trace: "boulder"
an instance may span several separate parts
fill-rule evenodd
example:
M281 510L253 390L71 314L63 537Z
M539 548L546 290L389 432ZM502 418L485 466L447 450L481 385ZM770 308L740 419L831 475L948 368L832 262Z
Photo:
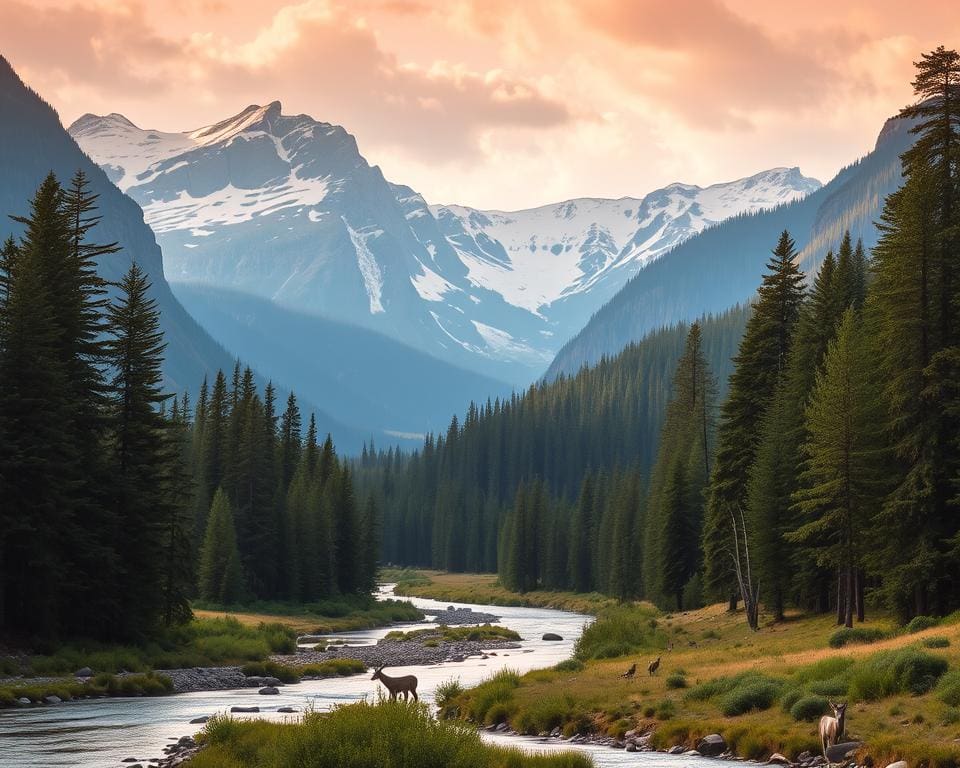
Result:
M189 720L190 724L205 724L209 720L209 716L202 716Z
M887 768L908 768L907 762L902 760L894 762L888 765Z
M682 752L683 756L694 757L700 757L701 753L696 750L689 750Z
M83 667L75 672L73 676L80 678L89 678L94 676L93 670L89 667Z
M231 713L259 713L260 709L258 706L247 707L241 706L232 706L230 710Z
M271 686L260 688L258 692L261 695L278 695L280 692L278 688Z
M120 762L125 763L135 763L139 762L137 758L129 757L124 759Z
M178 739L178 745L182 747L191 747L195 746L195 740L190 736L183 736Z
M674 755L681 755L687 750L681 745L676 745L667 750L667 754Z
M830 763L838 763L842 762L850 755L862 747L862 742L855 741L841 743L828 747L826 751L826 757Z
M638 751L637 745L632 742L628 742L626 747L624 751L633 753Z
M773 753L767 761L768 764L787 765L793 764L791 761L783 755L779 753Z
M43 698L46 704L52 705L62 703L62 699L55 695L49 695Z
M276 711L279 713L290 714L298 712L294 707L281 707Z
M561 641L564 639L560 635L553 633L545 633L542 637L542 641Z
M701 739L697 745L697 749L701 755L712 757L722 754L727 748L727 744L721 735L717 734L710 734Z
M26 697L21 697L17 699L17 703L22 706L28 706L32 703L30 699Z

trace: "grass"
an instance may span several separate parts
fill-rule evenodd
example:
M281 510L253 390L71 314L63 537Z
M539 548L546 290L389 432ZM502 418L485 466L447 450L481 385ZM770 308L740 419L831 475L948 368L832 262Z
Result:
M238 721L225 716L211 719L201 736L207 746L191 762L191 768L237 768L296 765L300 768L446 768L589 768L591 760L582 754L564 753L547 756L533 755L484 743L475 729L451 721L439 721L431 717L426 706L413 703L391 702L372 704L366 702L340 707L327 714L309 713L298 723L274 723L263 721Z
M49 696L57 696L63 701L68 701L73 699L106 696L118 697L157 696L172 693L174 686L168 677L150 672L145 674L126 675L121 677L101 673L86 683L75 680L52 681L39 684L31 684L0 686L0 707L18 706L19 698L27 698L33 703L39 703Z
M385 639L403 642L436 639L446 642L506 640L521 640L520 635L513 630L500 626L487 624L480 626L457 626L453 627L442 625L437 628L425 628L406 632L397 630L387 633Z
M629 729L652 733L652 744L660 749L680 744L691 749L705 734L720 733L740 757L765 759L777 751L792 759L805 750L818 751L817 720L830 699L849 700L847 734L867 742L861 760L869 756L879 766L903 757L912 767L927 759L932 767L960 764L960 700L960 622L947 620L912 634L898 629L892 620L874 616L866 626L884 636L872 642L830 647L829 638L838 631L833 616L789 614L786 621L773 622L764 616L760 632L749 631L741 612L732 616L720 605L662 617L644 605L600 610L597 621L584 633L575 659L521 676L506 674L489 679L473 689L451 695L440 712L480 724L507 722L513 728L531 733L559 727L565 734L586 733L618 735ZM646 665L659 655L662 659L659 675L646 675ZM632 680L619 677L634 662L639 672Z
M278 602L258 602L240 606L219 606L207 603L196 603L194 612L198 617L209 618L228 616L250 626L255 626L261 623L280 623L291 628L296 634L324 634L369 629L389 625L393 623L423 621L424 614L406 601L394 600L379 601L370 596L343 596L336 599L304 604L294 604Z
M477 604L552 608L587 614L595 614L604 608L614 606L618 603L612 598L596 593L578 593L540 590L523 593L513 592L501 586L495 574L473 574L384 569L378 578L387 582L397 581L396 595L422 597L444 601Z
M878 628L866 627L857 627L849 628L846 627L839 629L830 636L829 641L830 648L840 648L849 644L867 644L876 642L885 639L891 634Z

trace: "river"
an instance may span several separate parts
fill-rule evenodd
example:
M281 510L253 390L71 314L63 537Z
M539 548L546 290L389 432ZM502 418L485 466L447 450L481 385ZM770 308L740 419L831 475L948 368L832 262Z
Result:
M199 692L161 697L92 699L45 707L0 710L0 767L5 768L31 768L65 766L72 768L119 768L125 758L136 758L145 764L149 758L161 756L163 747L178 737L195 732L202 726L189 725L191 719L224 711L233 706L260 706L260 718L282 719L296 716L278 714L278 707L326 709L376 696L377 685L366 675L311 681L282 687L279 696L260 696L256 689ZM500 615L502 624L516 630L524 639L520 650L503 650L487 659L473 658L457 663L389 668L390 675L417 674L421 699L432 703L436 685L457 677L465 687L476 683L499 669L510 668L520 672L551 666L571 655L573 646L590 616L549 609L474 605L410 598L410 602L424 610L439 609L452 605ZM499 736L483 733L490 740L533 750L573 748L589 751L598 767L629 765L678 768L705 762L702 758L674 757L656 753L628 753L608 748L561 744L556 741ZM332 635L350 644L373 644L394 627ZM564 637L560 643L540 640L544 632L553 632ZM380 597L392 596L392 584L380 588Z

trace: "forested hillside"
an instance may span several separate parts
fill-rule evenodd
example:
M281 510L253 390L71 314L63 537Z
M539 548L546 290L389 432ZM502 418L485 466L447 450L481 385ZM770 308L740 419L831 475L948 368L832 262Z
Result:
M502 583L515 589L553 588L594 589L623 598L643 597L680 609L710 597L744 603L749 624L757 629L760 604L777 619L789 605L836 612L841 624L864 619L869 604L887 607L903 617L948 612L960 606L960 494L960 238L960 55L940 48L922 57L914 84L919 101L901 114L916 140L902 156L905 184L886 198L872 253L847 232L827 252L809 287L795 241L786 229L776 237L751 308L657 335L575 376L540 385L508 403L476 408L406 463L389 454L365 457L385 500L388 559L451 569L483 569L496 562ZM739 342L725 397L714 385L733 344Z

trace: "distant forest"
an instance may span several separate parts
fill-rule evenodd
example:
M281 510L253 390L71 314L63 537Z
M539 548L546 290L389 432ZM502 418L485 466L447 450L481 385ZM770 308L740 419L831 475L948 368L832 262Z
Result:
M940 47L917 62L916 105L901 112L914 125L915 142L902 156L904 183L885 203L876 247L868 254L846 234L826 256L811 285L800 271L790 233L779 235L753 305L660 332L569 378L539 384L505 402L471 404L463 421L454 418L445 435L430 436L413 456L370 450L358 460L362 485L375 493L384 512L384 558L391 562L468 571L496 569L507 587L595 590L625 599L643 597L669 608L686 608L714 598L743 603L754 628L761 603L776 619L791 605L821 611L836 610L839 623L863 620L867 604L886 607L904 618L960 608L960 98L960 55Z

